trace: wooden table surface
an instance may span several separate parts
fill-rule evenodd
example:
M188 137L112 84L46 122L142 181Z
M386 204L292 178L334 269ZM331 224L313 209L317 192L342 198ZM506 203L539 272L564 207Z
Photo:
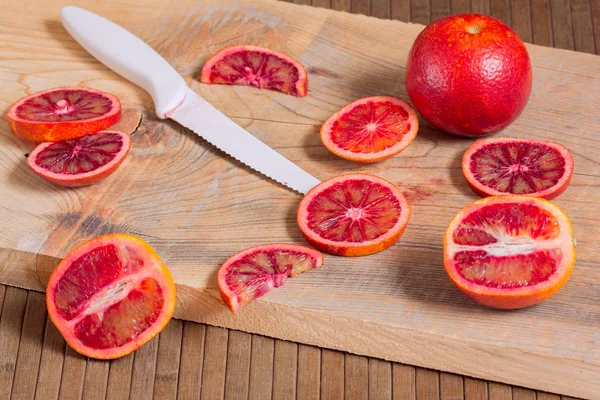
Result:
M132 355L110 362L91 360L78 355L67 346L47 317L42 293L0 285L0 399L172 399L246 399L317 399L476 399L560 399L561 396L364 357L269 338L180 320L173 320L159 336ZM298 3L424 24L451 13L478 12L492 15L511 25L524 40L531 43L597 54L600 53L600 0L295 0Z

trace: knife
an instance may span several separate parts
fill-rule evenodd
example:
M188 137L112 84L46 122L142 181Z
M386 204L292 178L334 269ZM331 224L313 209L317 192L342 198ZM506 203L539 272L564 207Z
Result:
M169 118L189 129L232 157L272 179L298 192L304 194L321 182L281 155L235 123L189 88L182 77L171 65L154 50L139 38L120 26L92 12L72 6L62 8L61 17L64 26L74 39L93 56L111 69L148 92L154 101L156 113L160 119Z

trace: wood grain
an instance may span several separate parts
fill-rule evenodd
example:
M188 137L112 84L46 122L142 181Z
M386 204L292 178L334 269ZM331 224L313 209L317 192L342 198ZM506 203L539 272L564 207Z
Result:
M513 24L512 23L511 18L511 5L510 0L490 0L490 15L500 20L509 25Z
M553 41L554 47L565 49L574 50L573 22L572 17L570 12L564 12L565 9L570 9L569 4L569 0L550 0L553 31ZM560 25L561 29L557 29Z
M530 43L533 43L533 35L531 23L531 7L530 0L510 0L511 22L511 26L523 41Z
M130 398L131 388L131 384L133 369L134 355L133 353L110 362L110 366L106 392L106 399L122 400L126 400ZM185 370L181 369L180 376L184 375Z
M351 7L351 3L350 0L331 0L331 7L333 10L350 12Z
M551 394L543 392L536 392L536 399L539 400L561 400L561 396L555 394ZM563 400L569 400L568 396L563 396Z
M3 307L6 290L7 287L4 285L0 284L0 318L1 320L3 309Z
M451 0L451 10L452 14L458 14L467 13L471 12L471 4L470 0Z
M350 5L350 10L352 13L359 14L370 15L370 1L368 0L352 0L350 1L351 7Z
M370 0L370 15L374 17L385 19L389 19L391 11L391 5L390 0Z
M411 21L416 23L425 25L431 22L431 11L430 2L426 2L417 0L410 0L410 15Z
M415 400L416 398L416 371L415 367L401 364L394 364L392 370L393 399L396 400L400 399Z
M227 350L227 365L225 381L225 399L235 400L236 399L247 399L250 385L250 367L252 347L252 335L247 333L235 331L230 331L229 336ZM269 389L271 388L269 381Z
M536 400L536 392L532 390L521 388L513 388L513 400Z
M471 0L471 12L483 14L490 15L491 4L491 0Z
M345 374L344 378L345 386L345 395L347 398L360 399L367 399L369 394L369 370L368 365L369 361L368 358L350 354L345 354Z
M65 191L42 182L23 165L23 155L32 148L12 136L5 124L0 127L0 204L2 213L0 248L31 254L25 263L2 259L0 281L42 287L44 268L36 254L59 258L84 239L108 232L127 232L141 235L155 247L174 272L180 298L177 317L398 361L584 396L597 387L599 351L592 346L597 329L599 294L591 288L600 280L594 266L599 243L597 216L589 213L598 197L597 139L589 135L597 126L598 94L588 89L597 87L600 68L596 57L530 46L535 78L533 97L521 118L502 134L561 141L575 153L577 169L570 188L556 201L572 218L580 245L576 272L566 287L552 300L534 309L508 314L484 310L472 304L449 284L441 266L441 235L456 210L475 199L462 180L458 159L469 142L443 135L424 123L417 139L399 156L374 166L356 166L336 158L323 149L314 133L322 121L338 108L357 97L384 92L406 98L402 75L408 49L422 27L283 3L259 2L233 9L223 2L213 8L209 22L203 15L209 1L194 5L190 15L187 0L150 6L124 2L117 13L113 4L80 3L121 23L156 47L186 78L193 89L262 140L322 180L348 170L373 172L395 182L407 195L413 207L413 219L400 243L382 254L353 261L328 258L323 269L289 280L285 289L274 292L234 316L223 307L215 291L214 271L223 260L240 249L267 241L304 243L292 216L300 198L225 157L175 124L158 122L148 110L134 138L134 147L124 166L113 176L93 187ZM0 78L5 84L0 103L4 110L22 95L58 84L86 85L113 92L126 103L153 109L149 97L97 63L66 34L48 6L22 16L22 7L8 4L0 18L17 47L1 50ZM243 42L272 46L302 60L311 73L311 94L304 100L248 88L212 87L199 84L194 76L205 58L225 43ZM512 2L495 2L472 0L470 11L501 13L512 19ZM432 5L421 3L402 15L414 21L430 21ZM551 22L573 27L556 19L565 3L552 2ZM542 378L565 371L570 376L563 381ZM176 41L160 36L167 25ZM526 377L525 371L536 371L537 380ZM346 2L331 2L332 6L346 7ZM391 17L399 9L392 0ZM422 272L415 280L414 265ZM58 10L60 0L49 2ZM53 71L43 68L51 60ZM535 335L536 342L524 340Z
M512 392L512 388L510 386L493 382L489 382L489 400L513 400Z
M571 14L573 23L574 49L577 51L585 52L593 54L595 53L594 39L594 31L592 23L591 6L591 2L588 0L570 0Z
M154 398L161 399L176 398L177 394L180 359L183 330L183 322L179 320L171 320L164 330L160 334L157 353L157 358L153 394Z
M340 400L344 399L345 387L345 358L344 353L327 349L323 349L321 353L321 380L320 384L321 388L321 399L326 400Z
M279 340L275 340L274 349L273 374L273 390L272 394L273 400L279 400L292 399L296 398L297 376L298 346L296 343Z
M474 379L470 378L465 378L464 382L465 400L469 400L484 399L489 397L488 390L488 382L481 380Z
M41 400L56 399L59 397L66 343L58 331L48 317L46 321L42 352L40 361L36 387L35 400Z
M431 16L431 21L434 21L440 18L450 15L451 7L451 0L431 0L430 2L431 12L430 10Z
M594 35L593 40L595 44L595 53L600 55L600 2L596 0L591 0L590 2L592 21L594 28Z
M315 7L330 8L331 8L331 0L312 0L312 4L311 5Z
M440 381L439 372L437 371L426 369L421 368L417 368L415 377L416 385L416 395L417 399L430 400L436 400L440 398Z
M139 400L148 399L153 397L154 384L159 337L155 337L139 349L134 353L132 373L131 375L130 396L130 400Z
M368 359L368 366L369 369L368 374L368 398L371 400L392 400L392 366L390 362L374 359Z
M553 35L551 15L550 0L531 0L531 10L533 43L544 46L553 46Z
M263 399L271 396L272 392L272 388L274 364L274 340L272 339L256 335L252 335L251 367L250 372L250 399L255 400Z
M86 373L87 359L68 346L66 346L65 355L63 365L62 376L59 394L59 400L73 400L82 399L84 383Z
M464 391L464 378L461 376L442 372L440 375L440 400L461 400L465 398Z
M42 350L46 318L45 295L37 292L29 291L27 294L27 299L22 327L14 379L12 394L12 398L19 399L33 399L35 395L36 385Z
M179 372L179 376L178 399L196 399L200 398L204 355L206 326L184 321L183 336L181 350L181 360Z
M228 331L217 327L209 326L206 328L204 357L205 360L212 360L210 366L206 365L203 368L201 395L201 399L222 399L224 396L224 389L226 370L226 359L222 355L227 353Z
M296 394L298 400L315 400L320 398L320 390L321 352L319 348L303 345L298 345L297 383Z
M83 400L104 400L106 397L109 372L110 365L110 361L88 359L85 374L83 389Z
M406 22L410 21L410 15L411 17L410 8L410 1L404 0L391 0L390 9L391 7L391 19L398 20Z
M13 381L21 336L21 332L27 300L27 291L12 287L7 287L5 293L0 322L0 356L0 398L10 398L13 386Z

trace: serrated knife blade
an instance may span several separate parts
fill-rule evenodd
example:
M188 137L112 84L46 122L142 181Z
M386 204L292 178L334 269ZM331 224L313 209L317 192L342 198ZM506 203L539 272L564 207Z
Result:
M227 154L255 170L284 185L300 193L304 194L318 184L319 180L309 174L238 125L189 88L188 87L183 103L173 111L167 114L168 118L172 119L200 136Z
M235 123L189 88L184 80L166 60L139 38L120 26L94 13L77 7L67 6L61 10L61 19L66 29L91 55L125 78L146 90L152 97L155 104L157 115L161 118L170 118L191 130L227 154L268 177L304 195L320 181L284 157Z

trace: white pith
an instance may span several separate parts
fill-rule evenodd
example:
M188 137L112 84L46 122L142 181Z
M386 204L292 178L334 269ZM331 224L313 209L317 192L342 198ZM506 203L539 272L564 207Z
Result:
M537 250L549 250L561 247L561 243L564 243L565 237L562 230L558 237L547 240L541 240L532 238L528 236L519 236L517 237L511 236L497 230L489 229L482 229L478 226L476 229L484 231L491 236L498 240L497 242L480 246L474 246L454 244L453 249L455 252L464 251L484 251L489 255L499 257L517 255L524 255L529 254Z
M138 286L140 282L148 278L153 278L160 282L160 277L156 276L152 271L144 271L142 273L134 275L129 275L113 283L109 287L102 291L97 293L88 300L86 305L82 307L82 311L74 318L69 321L65 321L66 325L71 326L75 326L88 315L96 314L101 322L103 319L104 311L116 304L122 301L128 296L130 292Z
M471 293L512 297L522 296L537 290L545 290L553 286L555 282L561 280L566 275L570 275L575 261L575 240L572 235L572 229L567 216L563 214L558 207L546 200L519 195L510 195L517 200L509 201L502 198L509 196L492 196L477 201L464 209L451 223L446 233L445 242L445 259L446 269L452 280L458 285ZM533 203L542 210L549 212L557 221L560 230L558 236L547 240L534 238L527 235L511 236L503 231L492 228L487 230L478 225L477 229L484 230L498 240L498 242L482 246L469 246L456 244L453 239L453 234L465 218L482 205L491 205L504 202L509 203L514 202ZM502 288L494 288L480 285L467 279L456 271L454 258L459 251L481 251L485 251L491 256L526 255L539 250L559 250L561 257L556 263L554 272L547 279L532 286L525 286L507 291Z
M349 208L346 213L346 217L347 217L353 220L360 220L363 216L363 212L365 211L361 208Z

